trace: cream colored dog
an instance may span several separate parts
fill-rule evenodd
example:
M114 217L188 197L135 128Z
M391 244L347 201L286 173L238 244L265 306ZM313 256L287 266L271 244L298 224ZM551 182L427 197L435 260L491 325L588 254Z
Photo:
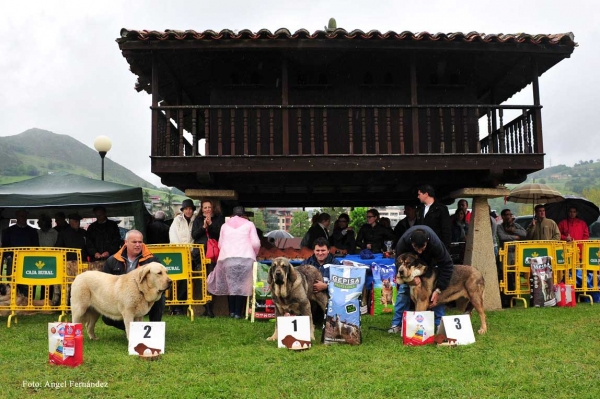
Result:
M152 262L123 275L113 275L98 271L88 271L76 276L71 288L71 308L74 323L80 322L85 324L90 339L97 339L94 332L95 323L101 315L117 320L123 320L125 325L127 337L129 339L129 322L134 321L141 321L143 316L147 314L154 303L160 299L163 293L171 287L173 281L168 277L166 268L158 262Z

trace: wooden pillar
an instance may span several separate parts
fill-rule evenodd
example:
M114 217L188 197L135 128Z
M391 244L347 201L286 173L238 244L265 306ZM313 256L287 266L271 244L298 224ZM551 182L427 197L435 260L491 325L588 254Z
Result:
M417 81L416 66L417 60L416 53L412 52L410 59L410 77L411 99L411 105L414 106L418 105L417 90ZM413 108L412 109L412 126L413 148L413 154L419 154L419 112L418 108Z
M281 102L284 107L282 110L282 130L283 146L282 150L284 155L289 155L289 120L288 109L286 108L289 104L289 90L288 73L288 69L287 60L284 58L282 58L282 98Z
M159 111L154 108L158 107L158 95L159 97L158 88L158 59L157 55L154 51L152 54L152 79L151 83L152 97L152 106L151 127L152 131L151 136L151 156L157 156L158 146L158 121Z
M537 107L534 111L534 132L535 142L534 153L538 154L542 154L544 152L543 145L542 128L541 109ZM539 106L540 104L540 100L539 83L538 79L539 75L538 68L537 59L533 57L532 62L532 79L533 97L534 105Z

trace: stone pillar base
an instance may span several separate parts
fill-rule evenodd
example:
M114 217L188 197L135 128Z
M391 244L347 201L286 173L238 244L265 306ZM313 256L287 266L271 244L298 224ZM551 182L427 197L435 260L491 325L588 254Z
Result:
M488 198L502 197L509 194L509 190L505 188L465 188L450 194L454 198L472 198L472 203L471 207L472 211L467 238L464 260L464 264L474 266L481 272L485 280L484 305L485 310L497 310L502 308L501 302L492 234L489 210Z

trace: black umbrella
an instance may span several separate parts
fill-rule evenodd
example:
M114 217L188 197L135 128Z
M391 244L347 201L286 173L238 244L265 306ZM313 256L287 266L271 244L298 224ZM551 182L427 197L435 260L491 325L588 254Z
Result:
M562 220L567 218L568 210L571 206L575 206L577 209L577 217L585 221L587 225L597 221L600 216L600 208L586 198L566 195L564 201L546 204L545 207L546 213L546 217L552 219L558 223Z

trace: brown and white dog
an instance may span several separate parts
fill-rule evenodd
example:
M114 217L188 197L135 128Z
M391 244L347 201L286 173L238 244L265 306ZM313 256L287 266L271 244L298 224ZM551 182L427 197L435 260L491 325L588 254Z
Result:
M481 323L481 327L477 332L484 335L487 331L486 316L484 310L483 303L485 283L481 272L472 266L462 265L454 265L454 270L448 287L438 295L437 304L444 304L464 297L468 300L464 305L471 305L462 311L469 311L475 308L480 317ZM427 270L427 265L421 261L417 255L410 253L404 253L397 257L396 261L397 273L396 279L397 283L410 283L416 277L420 277L420 284L411 287L411 296L416 305L416 311L423 311L427 310L435 285L437 274L435 271L426 277L423 277Z
M282 257L274 259L268 272L268 280L271 290L271 296L275 305L276 317L288 314L299 316L309 316L311 328L311 340L315 340L314 333L314 327L311 308L312 304L318 305L326 315L328 298L324 291L313 293L313 285L316 280L323 280L321 273L316 267L309 265L303 265L295 267L290 263L289 259ZM278 336L277 325L274 332L267 340L277 340Z

